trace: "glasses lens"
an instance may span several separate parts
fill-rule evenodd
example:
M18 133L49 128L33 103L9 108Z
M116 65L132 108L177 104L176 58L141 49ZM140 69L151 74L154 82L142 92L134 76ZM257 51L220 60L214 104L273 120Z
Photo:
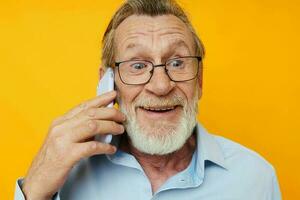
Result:
M133 60L131 61L126 61L119 64L119 70L120 76L123 82L127 84L142 84L148 82L149 78L150 80L151 75L150 71L152 70L152 65L150 62L138 60Z
M171 79L175 81L183 81L193 79L197 75L198 69L198 59L195 57L183 57L181 58L176 58L169 60L166 64L167 71Z

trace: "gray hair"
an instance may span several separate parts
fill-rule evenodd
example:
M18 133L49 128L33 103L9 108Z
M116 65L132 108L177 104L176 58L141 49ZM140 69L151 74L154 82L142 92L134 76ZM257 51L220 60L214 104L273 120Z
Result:
M177 17L185 23L192 34L194 38L196 49L196 54L202 57L204 57L205 52L203 44L200 39L197 35L185 12L179 5L175 0L127 0L117 11L112 18L104 34L102 41L102 65L105 69L106 66L113 66L114 62L114 43L115 31L118 26L128 17L132 15L143 15L152 16L169 15L173 15Z

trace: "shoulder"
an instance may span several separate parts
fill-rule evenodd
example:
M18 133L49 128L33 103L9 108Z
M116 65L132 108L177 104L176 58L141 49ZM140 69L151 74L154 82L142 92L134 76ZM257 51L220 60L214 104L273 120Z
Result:
M209 144L215 147L208 147L209 151L215 151L209 154L219 158L214 160L221 160L222 162L221 168L216 165L207 165L211 168L206 168L208 173L206 177L211 177L212 183L215 183L216 176L219 182L227 184L221 184L220 188L225 188L231 191L231 188L239 188L232 192L239 196L245 196L247 193L247 198L242 199L260 199L263 197L267 197L263 199L274 199L273 196L280 200L280 191L275 169L270 162L266 160L263 156L253 150L246 147L245 146L227 138L207 132L203 127L199 126L201 135L207 140L210 140Z
M218 135L211 134L217 142L222 150L224 157L225 161L229 168L234 169L239 169L244 171L245 172L253 172L249 174L256 174L256 175L260 174L269 178L273 177L275 173L275 170L271 163L266 160L263 156L253 150L250 149L236 142Z

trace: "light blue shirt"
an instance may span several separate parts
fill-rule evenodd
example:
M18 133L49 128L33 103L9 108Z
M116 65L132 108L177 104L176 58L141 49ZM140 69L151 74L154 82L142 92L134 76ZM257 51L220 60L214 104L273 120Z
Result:
M222 137L210 134L199 124L198 124L195 130L197 141L197 145L191 161L186 169L169 178L153 195L151 185L143 169L134 156L119 150L113 155L99 155L84 159L73 168L65 184L52 199L58 200L151 200L157 199L160 200L261 200L281 200L280 190L274 168L258 154L236 143ZM25 200L24 196L20 188L23 179L19 179L16 185L15 200ZM115 144L118 145L118 139L114 140Z

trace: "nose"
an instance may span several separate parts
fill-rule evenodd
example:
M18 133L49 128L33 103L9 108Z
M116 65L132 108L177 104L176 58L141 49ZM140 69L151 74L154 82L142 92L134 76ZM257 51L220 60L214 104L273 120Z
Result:
M149 82L145 85L145 89L151 93L155 94L157 96L163 96L168 94L172 91L175 86L176 85L174 81L172 81L166 73L165 68L163 67L155 67L153 73L153 74Z

